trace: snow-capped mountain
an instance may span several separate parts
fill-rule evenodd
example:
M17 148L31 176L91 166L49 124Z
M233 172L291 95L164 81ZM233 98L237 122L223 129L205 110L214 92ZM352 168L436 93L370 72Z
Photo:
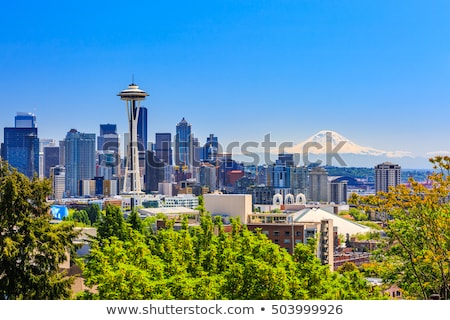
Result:
M367 146L362 146L331 130L322 130L306 140L291 147L283 148L279 145L275 148L271 148L269 153L258 151L251 149L246 152L237 153L233 153L233 158L238 161L248 164L274 164L280 153L289 153L294 155L294 165L307 165L314 164L332 166L365 167L372 167L383 162L392 162L398 164L403 168L414 169L430 169L431 165L427 156L414 156L411 152L403 151L386 151Z
M372 156L383 156L391 158L413 157L412 153L404 151L385 151L366 146L361 146L357 144L336 132L329 130L322 130L304 141L290 148L286 148L286 152L304 154L304 153L317 154L323 154L333 152L341 154L348 154Z

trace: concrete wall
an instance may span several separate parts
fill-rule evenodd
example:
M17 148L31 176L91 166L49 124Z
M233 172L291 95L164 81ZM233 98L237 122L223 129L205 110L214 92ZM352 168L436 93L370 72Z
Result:
M203 194L204 202L204 206L206 210L212 214L218 213L223 214L227 214L234 218L238 217L241 223L247 223L247 216L252 213L252 196L248 194Z

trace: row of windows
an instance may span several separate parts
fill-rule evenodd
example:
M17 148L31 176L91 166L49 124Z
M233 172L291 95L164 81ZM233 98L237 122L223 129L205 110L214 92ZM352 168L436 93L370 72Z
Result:
M291 239L284 239L283 242L285 244L289 244L291 243ZM300 243L302 243L302 240L300 239L296 239L295 242L295 244ZM274 239L273 241L275 244L279 244L280 243L278 239Z
M272 235L276 237L278 237L280 234L280 232L278 231L273 231ZM302 237L302 232L300 231L296 231L295 234L296 237ZM291 236L291 232L289 231L284 231L284 236ZM268 237L270 234L271 233L267 230L263 230L262 233L266 234Z

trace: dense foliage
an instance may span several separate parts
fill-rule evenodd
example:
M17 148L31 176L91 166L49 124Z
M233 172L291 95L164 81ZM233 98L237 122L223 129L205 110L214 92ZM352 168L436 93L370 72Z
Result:
M199 226L189 227L185 219L181 230L174 230L172 221L166 220L167 227L155 233L145 231L142 225L132 228L128 222L111 207L107 207L105 217L100 220L98 237L91 244L91 251L84 261L80 262L88 286L95 290L87 291L80 295L80 299L246 299L379 299L383 298L379 288L371 286L357 269L340 273L330 271L329 266L323 266L314 254L314 244L308 245L299 244L293 256L272 242L263 234L250 232L245 226L234 219L231 232L225 232L221 220L215 220L207 213L202 214Z
M51 216L45 199L50 193L50 183L45 180L41 181L36 178L31 181L25 176L14 169L10 168L6 162L0 162L0 299L62 299L71 297L71 290L72 278L66 276L59 267L68 257L67 253L74 249L73 241L77 234L74 230L72 224L65 223L57 224L51 224Z

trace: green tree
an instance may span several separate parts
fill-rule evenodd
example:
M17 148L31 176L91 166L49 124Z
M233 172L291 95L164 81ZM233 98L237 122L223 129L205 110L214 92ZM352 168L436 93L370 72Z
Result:
M129 237L123 240L115 236L94 239L91 251L86 260L80 263L88 286L97 288L97 293L85 293L79 298L92 299L199 299L203 300L210 299L335 299L382 298L380 294L372 289L361 273L354 271L341 274L331 272L328 266L323 266L315 256L315 244L307 245L298 244L294 256L272 242L259 231L251 232L237 220L232 219L232 232L225 232L220 218L213 219L207 212L201 215L200 226L189 226L183 222L181 230L175 231L171 220L166 220L166 228L150 234L141 233L127 225Z
M133 230L127 240L121 240L114 236L93 240L91 246L86 265L82 260L78 262L82 269L86 286L96 286L96 293L88 292L81 293L78 298L83 299L115 300L140 299L158 299L164 297L158 290L164 291L163 285L160 288L159 284L163 279L163 265L158 257L153 256L146 245L142 234Z
M59 265L67 259L67 252L74 251L75 247L73 241L77 235L72 224L64 222L57 224L51 224L51 217L46 199L51 192L51 187L48 180L39 180L36 176L32 181L5 162L0 162L0 299L62 299L71 297L71 286L73 279L65 275L60 269Z
M66 221L72 221L76 223L84 226L88 226L90 225L90 221L87 212L84 210L74 210L76 211L69 212L69 215L63 219Z
M199 203L197 207L196 206L196 210L199 210L200 214L204 214L205 212L204 204L204 200L203 196L199 195L201 196L198 196L198 201Z
M144 230L144 225L143 221L139 215L137 210L135 208L128 216L126 220L126 222L130 225L132 229L139 231L141 234Z
M351 209L347 212L355 219L353 220L359 221L363 221L368 220L368 215L366 214L361 210L354 208L349 208Z
M94 225L100 217L101 215L101 209L98 203L91 203L86 209L90 222L91 225Z
M120 240L125 240L129 237L129 233L127 225L121 208L117 206L111 205L107 205L105 208L105 213L99 217L101 218L97 222L97 237L101 238L105 238L116 237Z
M362 208L375 210L386 217L385 225L388 239L383 249L379 254L383 272L382 276L386 283L395 283L402 288L404 297L416 299L429 299L432 294L438 294L444 299L450 299L450 206L449 202L450 180L450 157L436 157L429 160L436 171L428 177L432 182L432 188L428 188L410 178L410 186L400 185L387 192L381 192L374 196L360 197L353 197L351 201Z

